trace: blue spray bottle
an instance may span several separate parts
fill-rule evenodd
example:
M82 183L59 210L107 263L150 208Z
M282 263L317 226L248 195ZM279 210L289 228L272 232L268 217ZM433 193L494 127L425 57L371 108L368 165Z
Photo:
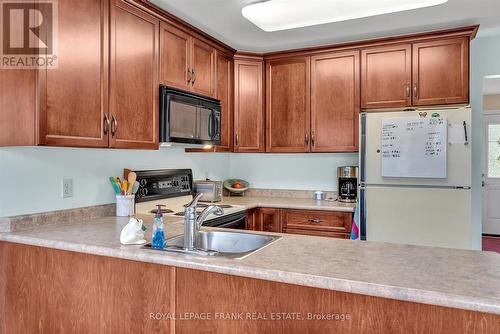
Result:
M152 233L152 247L156 249L163 249L165 246L165 238L163 222L163 215L161 212L161 207L165 206L163 205L157 205L157 211L154 219Z

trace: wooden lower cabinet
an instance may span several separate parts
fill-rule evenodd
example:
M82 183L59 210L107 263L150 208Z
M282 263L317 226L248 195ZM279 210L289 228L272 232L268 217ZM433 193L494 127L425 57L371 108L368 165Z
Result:
M349 239L350 237L350 233L340 233L328 231L307 229L308 230L292 228L284 227L283 229L283 233L292 234L306 235L313 236L327 237L343 239Z
M106 257L10 243L0 242L0 333L173 333L174 322L169 320L154 321L150 319L150 313L161 313L174 312L175 269L171 267Z
M250 333L399 333L451 334L462 333L497 333L500 329L500 317L495 315L368 296L254 279L179 268L176 271L176 313L181 314L211 314L212 320L200 320L180 321L176 323L176 333L215 333L219 334ZM320 318L331 316L330 320ZM291 318L300 316L301 320Z
M500 316L496 315L321 289L174 267L4 242L0 242L0 333L218 333L426 333L498 333L500 329Z
M250 211L247 215L248 222L247 229L257 231L273 232L280 233L282 232L281 221L281 209L269 208L258 208Z
M282 216L281 220L283 229L283 233L298 234L339 238L343 238L346 239L350 237L352 222L352 213L348 212L323 211L315 210L300 210L284 209L282 212Z

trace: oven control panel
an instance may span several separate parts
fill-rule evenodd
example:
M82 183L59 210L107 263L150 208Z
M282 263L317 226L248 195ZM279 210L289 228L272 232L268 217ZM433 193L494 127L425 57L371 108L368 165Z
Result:
M188 169L184 170L169 170L135 171L137 175L137 180L140 186L136 194L136 202L141 202L165 198L183 196L192 194L193 190L193 180L192 171Z

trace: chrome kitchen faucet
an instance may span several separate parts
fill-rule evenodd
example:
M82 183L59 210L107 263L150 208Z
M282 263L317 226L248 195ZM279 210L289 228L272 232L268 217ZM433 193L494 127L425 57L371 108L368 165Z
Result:
M196 209L197 207L198 201L203 195L202 193L198 193L188 205L185 209L184 216L184 249L190 251L195 250L195 243L198 237L198 234L203 224L208 216L212 213L218 216L223 215L224 212L222 208L216 205L210 205L203 210L198 218Z

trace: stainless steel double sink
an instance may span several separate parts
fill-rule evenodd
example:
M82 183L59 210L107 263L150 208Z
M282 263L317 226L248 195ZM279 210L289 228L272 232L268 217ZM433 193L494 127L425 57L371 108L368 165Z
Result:
M180 235L166 240L166 245L164 249L156 249L151 247L151 244L146 244L144 247L149 249L170 252L181 253L204 256L216 256L235 259L240 259L247 256L280 239L282 237L249 233L222 231L200 231L196 240L194 250L188 250L184 249L184 235Z

